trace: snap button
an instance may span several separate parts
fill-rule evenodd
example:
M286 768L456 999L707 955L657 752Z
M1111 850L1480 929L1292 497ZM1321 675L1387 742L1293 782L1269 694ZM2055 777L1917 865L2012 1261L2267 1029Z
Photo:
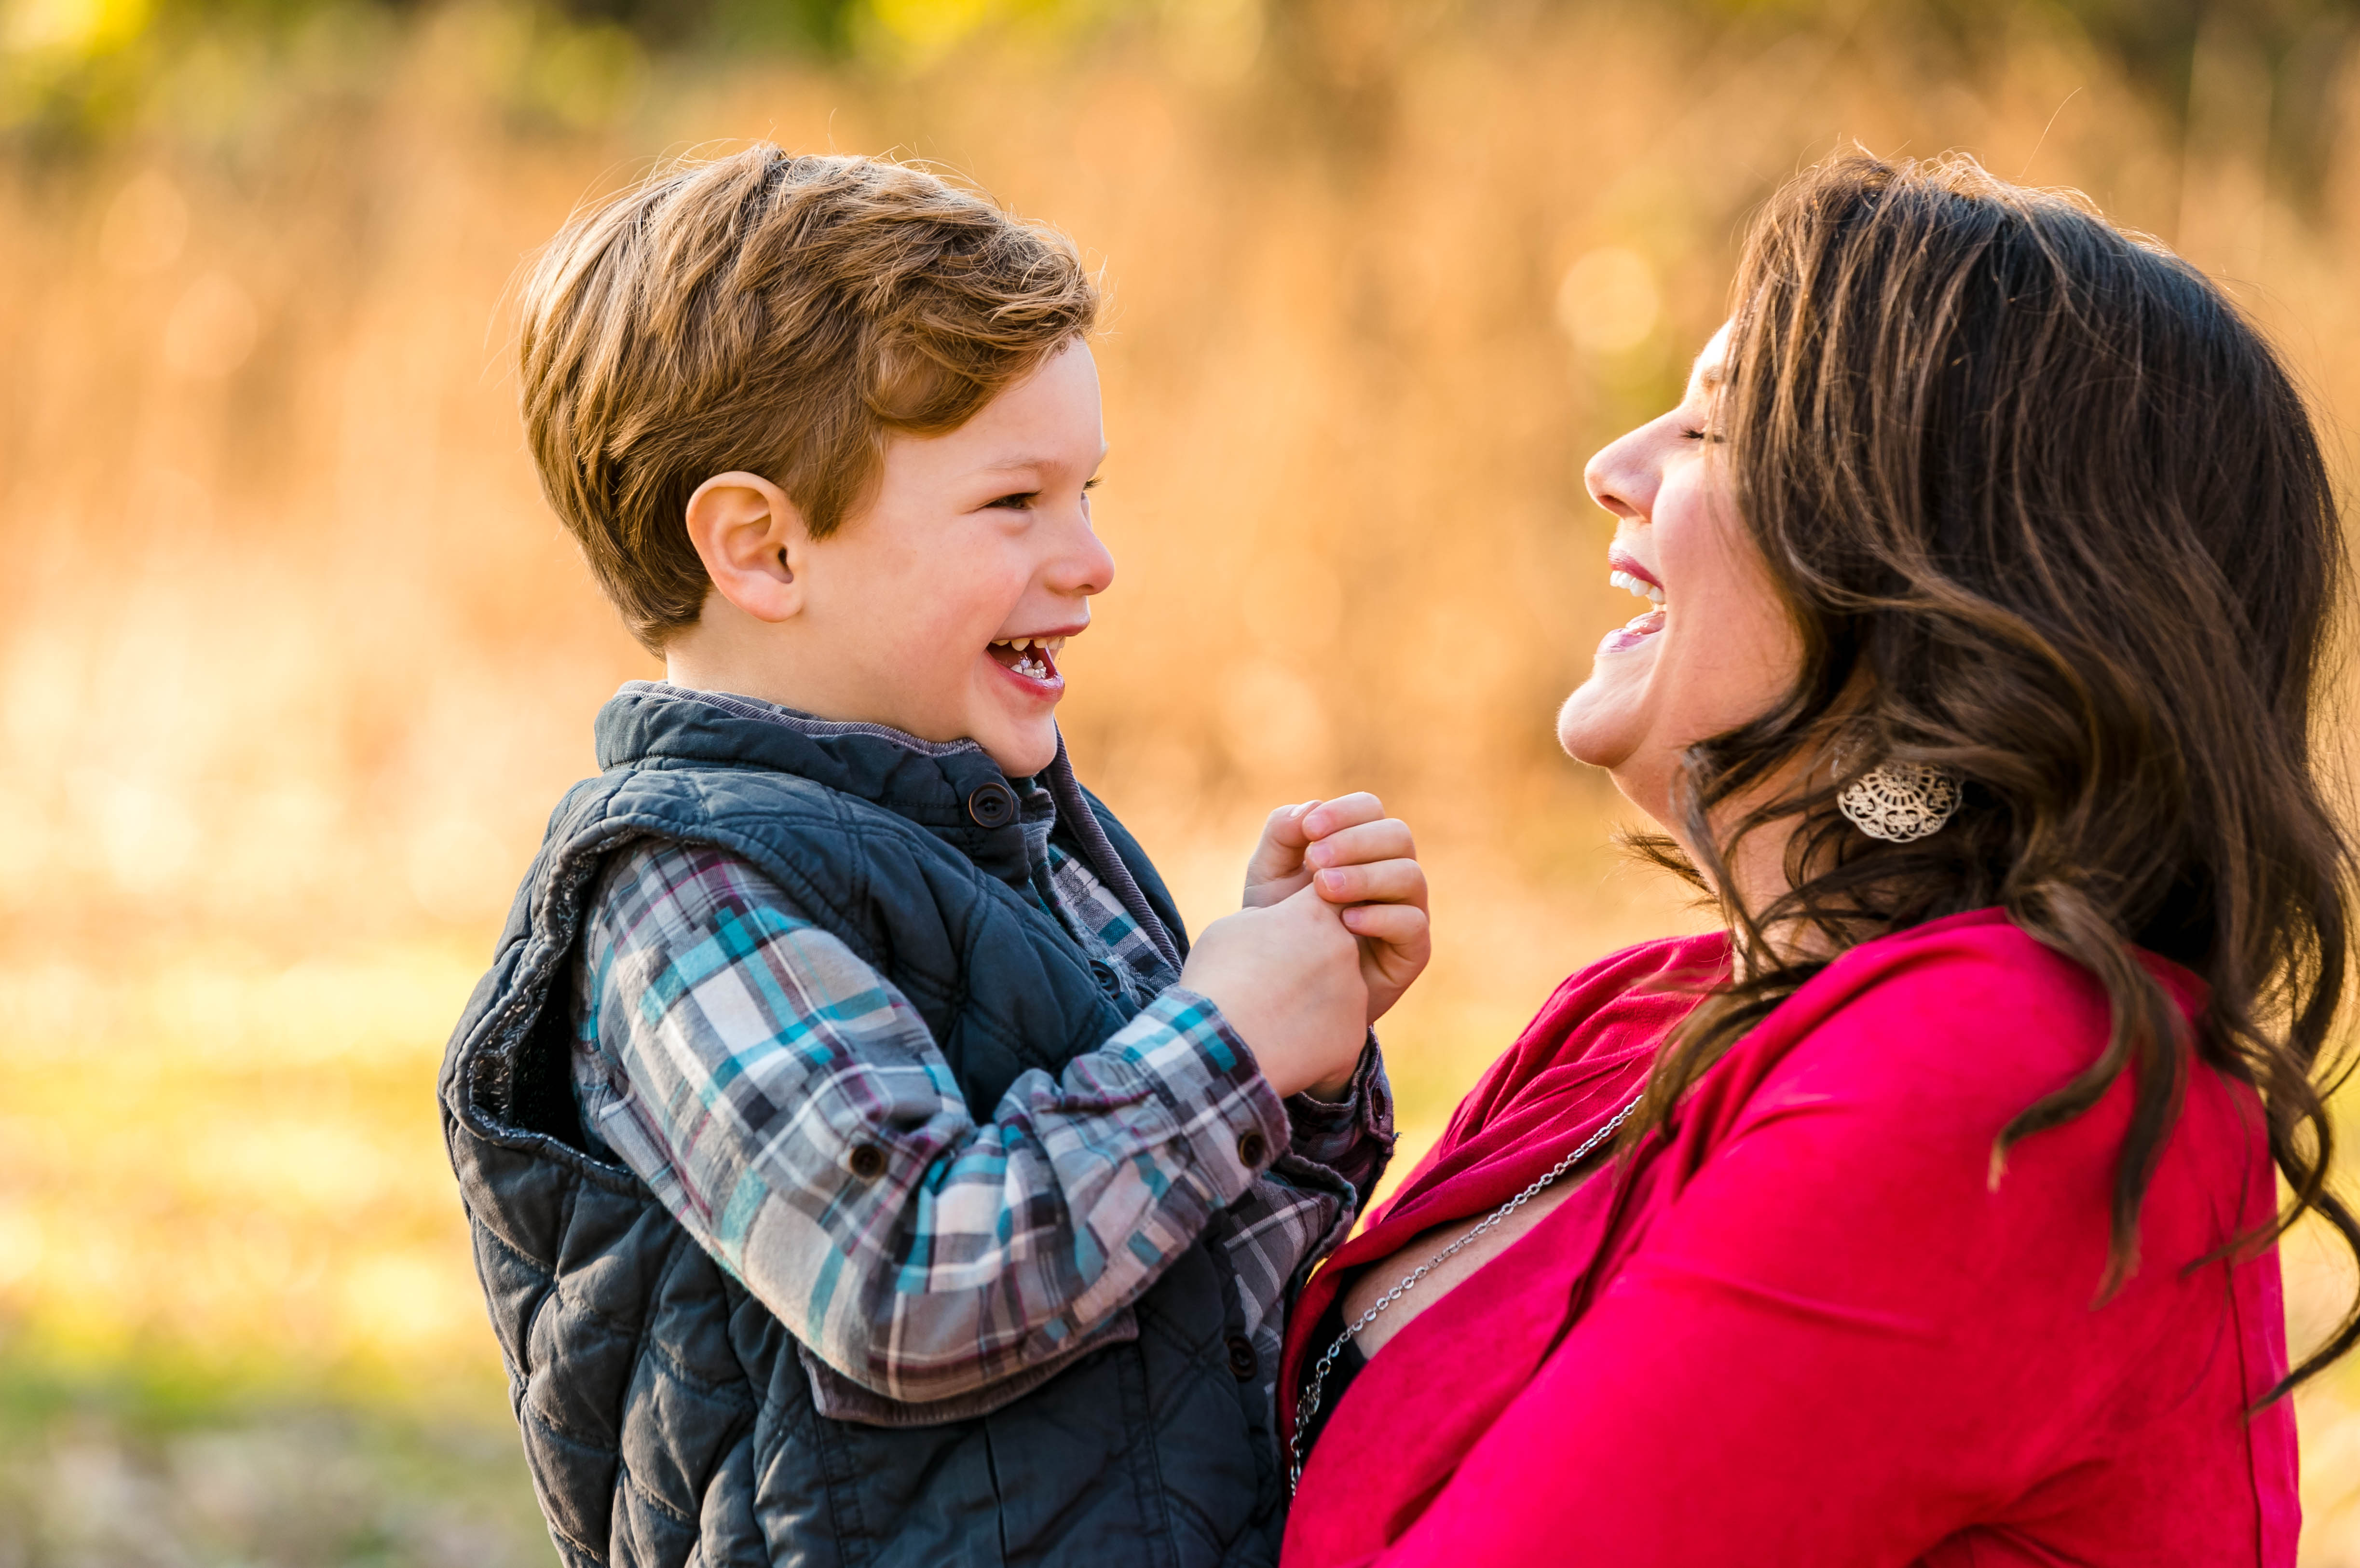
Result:
M1016 818L1017 801L1013 790L1002 781L992 780L980 785L967 796L966 805L970 818L980 827L990 830L1005 826Z
M1240 1381L1251 1380L1258 1369L1258 1356L1251 1342L1242 1335L1232 1335L1226 1341L1229 1364L1233 1374Z
M889 1161L883 1149L873 1144L861 1144L853 1149L849 1157L849 1166L855 1175L864 1180L872 1180L884 1174Z
M1249 1131L1240 1137L1237 1146L1239 1157L1246 1166L1257 1170L1261 1168L1268 1153L1267 1141L1260 1131Z

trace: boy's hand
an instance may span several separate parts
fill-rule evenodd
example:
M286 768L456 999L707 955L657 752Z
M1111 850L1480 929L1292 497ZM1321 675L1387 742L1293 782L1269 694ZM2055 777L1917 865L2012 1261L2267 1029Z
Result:
M1249 909L1273 903L1311 886L1329 903L1344 906L1344 925L1361 940L1363 978L1369 993L1368 1022L1372 1023L1389 1010L1427 964L1431 951L1426 884L1407 824L1386 815L1377 796L1360 792L1338 799L1284 807L1272 813L1246 873L1245 903Z
M1189 952L1180 983L1213 1000L1251 1050L1263 1074L1282 1098L1309 1088L1337 1098L1349 1085L1363 1045L1368 1002L1360 942L1331 905L1308 887L1273 905L1241 911L1207 925Z

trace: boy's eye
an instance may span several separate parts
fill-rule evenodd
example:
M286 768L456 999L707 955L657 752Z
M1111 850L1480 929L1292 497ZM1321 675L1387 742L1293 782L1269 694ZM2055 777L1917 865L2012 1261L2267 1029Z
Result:
M988 507L1017 509L1028 509L1038 494L1037 491L1005 495L986 504Z

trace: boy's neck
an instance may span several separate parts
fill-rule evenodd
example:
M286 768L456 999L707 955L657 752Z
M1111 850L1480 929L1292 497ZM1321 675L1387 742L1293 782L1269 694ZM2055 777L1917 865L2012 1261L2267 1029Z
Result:
M868 716L857 714L840 715L816 713L809 702L784 683L762 679L759 672L741 671L722 673L667 656L663 681L672 686L750 699L775 706L825 718L860 720Z
M666 682L682 688L736 695L836 722L892 724L888 715L853 710L822 682L801 678L797 661L776 628L762 628L770 635L745 635L749 628L736 626L727 614L710 614L670 640L663 649Z

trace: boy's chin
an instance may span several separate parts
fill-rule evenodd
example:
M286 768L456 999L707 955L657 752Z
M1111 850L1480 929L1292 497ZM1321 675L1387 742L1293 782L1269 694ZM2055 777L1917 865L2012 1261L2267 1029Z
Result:
M1011 726L989 735L978 735L974 737L1004 774L1011 778L1028 778L1045 770L1054 760L1057 750L1057 733L1053 721L1044 721L1036 725Z

